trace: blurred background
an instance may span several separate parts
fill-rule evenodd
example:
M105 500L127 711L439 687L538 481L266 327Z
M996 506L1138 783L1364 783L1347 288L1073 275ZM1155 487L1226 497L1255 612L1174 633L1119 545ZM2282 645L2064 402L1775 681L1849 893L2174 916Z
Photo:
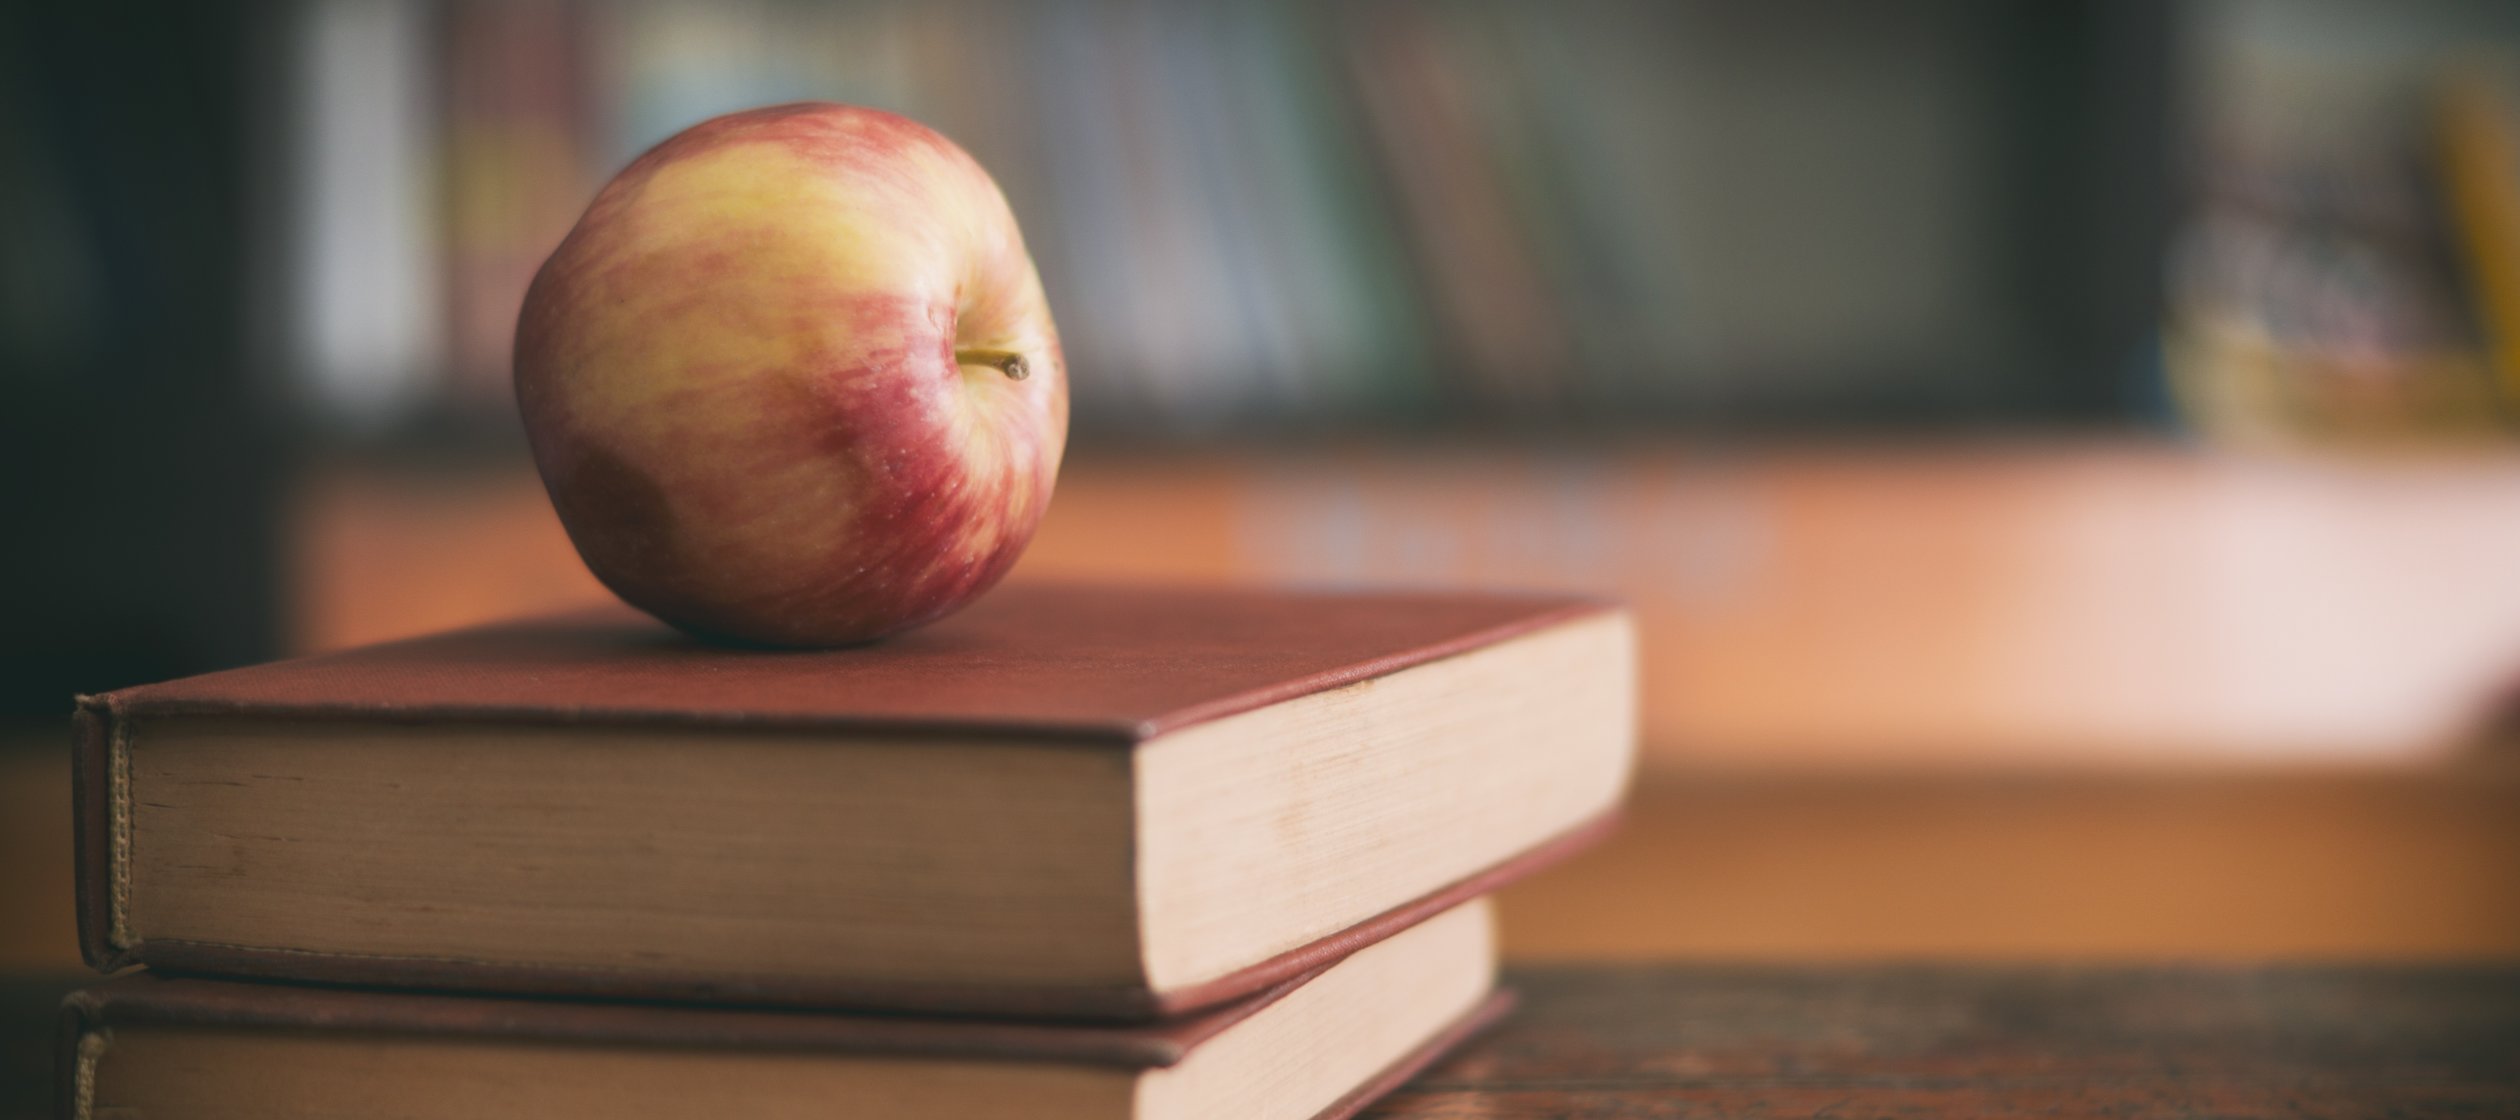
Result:
M523 285L599 184L643 148L706 116L766 102L826 98L901 110L960 140L1005 186L1044 274L1076 375L1071 466L1019 579L1122 578L1586 588L1629 598L1644 624L1646 773L1624 837L1508 903L1507 949L1527 957L2421 958L2520 952L2520 460L2520 6L2446 2L1357 3L321 0L133 6L40 1L0 13L0 671L0 970L73 969L65 720L71 694L600 598L547 509L512 412L507 351Z

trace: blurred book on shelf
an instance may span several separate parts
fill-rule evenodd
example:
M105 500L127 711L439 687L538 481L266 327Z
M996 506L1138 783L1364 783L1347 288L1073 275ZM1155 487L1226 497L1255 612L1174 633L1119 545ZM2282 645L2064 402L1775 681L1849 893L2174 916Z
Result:
M2151 246L2162 99L2111 95L2095 74L2156 73L2168 33L2158 5L2065 5L2035 17L1935 4L1895 14L1843 3L1817 21L1714 4L1312 3L772 3L318 0L296 10L293 275L310 292L291 348L320 407L384 429L434 415L476 428L505 425L507 348L522 288L604 178L650 145L709 116L759 104L818 98L895 109L969 147L1006 187L1051 292L1074 368L1080 427L1158 440L1226 432L1704 424L1770 416L2109 419L2105 390L2149 331L2150 264L2103 279L2063 245L2092 229ZM2123 147L2065 152L2039 138L2061 124ZM2106 337L2038 325L2116 315ZM2051 194L2027 185L2070 180L2089 189ZM2126 291L2081 300L2096 281Z
M2165 354L2172 389L2189 421L2212 438L2244 446L2404 445L2501 441L2520 431L2520 52L2520 18L2441 2L2386 9L2236 3L2208 6L2201 37L2215 48L2199 86L2198 198L2174 243Z
M511 352L519 306L533 274L586 204L597 185L590 54L587 10L575 6L476 2L449 5L442 25L441 220L445 272L447 373L456 397L504 402L509 398Z
M2474 307L2506 404L2505 420L2520 421L2520 50L2514 50L2496 64L2477 61L2460 68L2445 78L2441 107L2441 147L2448 195Z

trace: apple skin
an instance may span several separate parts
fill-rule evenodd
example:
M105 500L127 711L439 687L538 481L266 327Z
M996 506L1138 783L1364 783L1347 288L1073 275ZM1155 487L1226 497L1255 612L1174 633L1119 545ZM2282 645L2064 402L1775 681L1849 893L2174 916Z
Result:
M696 636L755 645L813 647L862 643L943 617L993 586L1017 560L1051 497L1068 423L1065 364L1040 282L1004 196L975 160L936 132L892 113L810 102L751 110L699 123L639 157L606 186L534 278L523 304L515 346L515 388L534 459L568 535L593 573L622 599Z

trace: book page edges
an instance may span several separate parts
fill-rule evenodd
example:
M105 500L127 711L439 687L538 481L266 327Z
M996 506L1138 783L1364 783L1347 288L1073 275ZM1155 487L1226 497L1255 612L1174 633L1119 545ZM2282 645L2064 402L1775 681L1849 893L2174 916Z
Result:
M154 971L328 984L429 989L476 989L535 996L619 999L671 999L739 1006L795 1008L881 1008L940 1014L1134 1023L1192 1015L1306 976L1463 902L1570 858L1614 832L1619 818L1615 810L1593 818L1503 863L1321 939L1199 985L1158 993L1139 987L958 988L934 985L798 984L785 978L616 972L427 958L356 957L162 939L144 940L130 955Z

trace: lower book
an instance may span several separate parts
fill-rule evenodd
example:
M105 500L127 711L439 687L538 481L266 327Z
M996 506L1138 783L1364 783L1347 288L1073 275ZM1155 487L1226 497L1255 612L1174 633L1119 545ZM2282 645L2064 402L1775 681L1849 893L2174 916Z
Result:
M1489 903L1473 900L1300 979L1192 1017L1134 1026L877 1016L350 989L133 975L74 994L65 1004L64 1111L71 1119L590 1116L625 1118L709 1115L887 1118L1245 1118L1257 1120L1339 1120L1360 1111L1507 1011L1511 995L1494 988L1496 957Z

